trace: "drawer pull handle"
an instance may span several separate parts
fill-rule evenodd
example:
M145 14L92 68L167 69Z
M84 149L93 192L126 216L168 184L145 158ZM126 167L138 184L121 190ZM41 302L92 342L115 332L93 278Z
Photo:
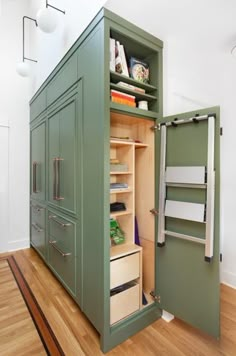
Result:
M60 225L60 226L64 228L72 225L70 224L72 223L62 223L61 221L57 220L55 215L49 215L49 219L53 220L55 222Z
M34 211L39 212L45 210L45 208L37 206L36 206L32 204L31 206Z
M71 255L71 253L65 253L59 249L56 245L56 241L49 241L49 243L61 256L66 257Z
M36 223L33 223L31 224L34 229L38 232L43 232L43 229L39 227Z

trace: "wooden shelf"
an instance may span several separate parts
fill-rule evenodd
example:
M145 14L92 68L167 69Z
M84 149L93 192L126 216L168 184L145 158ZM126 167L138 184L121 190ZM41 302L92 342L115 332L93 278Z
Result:
M123 171L125 172L121 171L123 172L119 171L114 171L110 172L110 175L130 175L133 173L129 171Z
M130 188L126 189L119 189L121 190L118 189L110 190L110 194L117 194L128 193L132 192L132 189L128 189Z
M126 146L130 145L130 146L134 145L136 149L137 148L143 148L148 147L148 144L140 143L132 141L128 141L122 140L111 139L110 142L110 146L112 147L116 147L121 146L119 147Z
M118 258L134 253L142 250L142 247L134 244L125 244L124 242L124 244L113 246L110 249L110 260L114 260L114 259Z
M110 213L110 217L114 218L115 217L123 216L132 214L132 211L130 210L126 210L122 211L119 211Z
M150 102L152 101L156 101L157 99L157 97L149 94L139 92L139 91L134 90L124 87L123 86L112 83L110 83L110 88L125 93L130 94L136 97L137 100L145 100Z
M126 77L122 75L112 71L110 71L110 76L112 84L116 84L117 82L122 81L129 84L145 89L146 93L151 93L149 92L157 91L157 87L152 85L143 83L135 80L132 78Z
M153 111L147 110L143 110L136 107L135 108L130 106L116 103L112 102L110 102L110 109L115 112L126 113L131 116L148 118L153 119L157 119L158 113Z

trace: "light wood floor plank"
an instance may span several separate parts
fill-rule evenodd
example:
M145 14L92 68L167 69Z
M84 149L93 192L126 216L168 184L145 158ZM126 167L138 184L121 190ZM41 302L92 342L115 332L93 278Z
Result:
M39 355L46 355L46 353L37 331L32 320L26 305L16 283L7 261L0 260L0 279L1 283L0 288L0 356Z
M236 356L236 291L226 286L221 286L221 339L217 340L197 330L183 322L177 319L168 324L161 319L155 322L106 354L108 356L204 356ZM66 355L71 356L83 355L88 356L98 356L104 354L100 351L99 342L99 336L97 332L75 303L32 248L14 252L14 256L39 304L59 342ZM12 289L11 283L8 284L8 276L0 260L0 271L2 268L5 281L8 285L7 288ZM21 311L20 306L16 306L19 311L15 316L16 322L20 322ZM3 316L2 322L0 318L0 325L6 321ZM13 299L17 302L15 294L13 295ZM0 294L0 307L1 305L1 292ZM35 355L41 355L36 352Z

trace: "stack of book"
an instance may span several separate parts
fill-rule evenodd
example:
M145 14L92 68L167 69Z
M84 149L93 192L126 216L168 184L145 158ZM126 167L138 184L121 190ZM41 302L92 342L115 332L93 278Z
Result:
M136 107L135 98L136 100L135 96L128 94L115 90L111 89L111 101L117 103L127 105L129 106Z

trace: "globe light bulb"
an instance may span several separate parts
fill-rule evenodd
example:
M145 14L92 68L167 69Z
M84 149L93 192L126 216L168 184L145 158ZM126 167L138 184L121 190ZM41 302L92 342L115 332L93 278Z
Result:
M56 11L49 8L44 8L39 10L36 16L37 23L39 28L44 32L49 33L53 32L56 28L58 23L58 20Z
M23 61L24 62L21 62L17 63L16 69L17 73L23 77L25 77L29 76L30 72L30 67L28 63Z

